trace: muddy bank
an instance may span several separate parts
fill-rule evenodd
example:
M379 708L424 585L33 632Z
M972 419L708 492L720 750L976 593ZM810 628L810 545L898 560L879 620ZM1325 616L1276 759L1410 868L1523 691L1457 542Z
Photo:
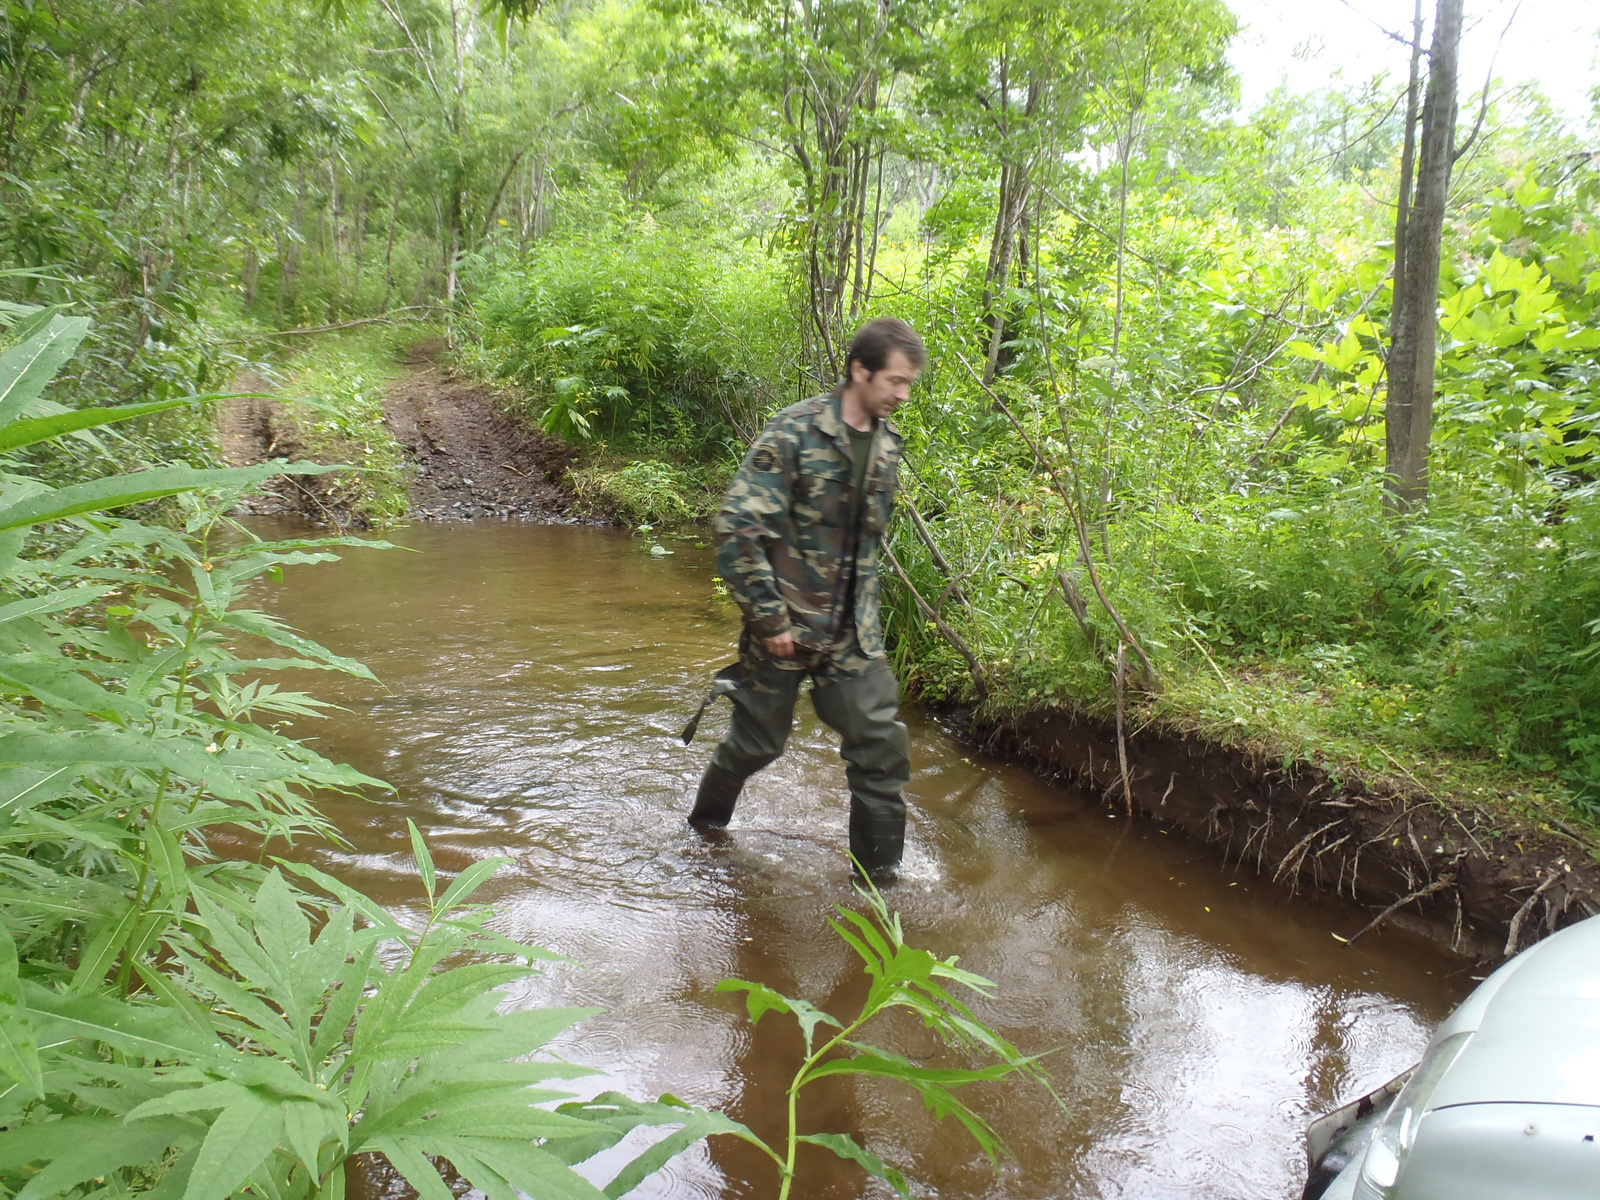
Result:
M440 339L414 346L405 360L406 373L388 386L383 400L384 424L406 457L410 518L420 520L479 517L514 518L547 522L568 520L572 502L563 481L575 454L566 444L508 413L505 398L487 386L457 377L436 361L444 347ZM229 400L219 416L218 437L223 456L230 465L249 465L275 458L360 463L363 447L309 436L290 407L268 396L256 395ZM355 471L308 477L294 476L270 481L259 495L248 498L238 510L251 515L292 515L341 528L366 526L357 509L362 481ZM272 392L272 383L252 372L236 381L239 392Z
M1300 891L1332 893L1351 898L1372 911L1373 921L1413 929L1468 956L1497 960L1557 929L1600 912L1600 867L1590 846L1574 836L1532 827L1517 828L1386 780L1334 775L1310 765L1286 772L1281 764L1179 731L1145 728L1126 737L1135 816L1179 830L1214 850L1222 859ZM1124 807L1115 725L1065 710L1039 708L990 723L977 722L969 710L946 713L952 732L983 749L1025 762L1039 773L1098 791L1116 808ZM1366 932L1359 926L1341 933L1348 940Z

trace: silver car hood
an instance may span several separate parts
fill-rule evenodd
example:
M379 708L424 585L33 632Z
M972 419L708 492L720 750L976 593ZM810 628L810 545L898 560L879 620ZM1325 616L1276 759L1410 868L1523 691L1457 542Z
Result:
M1427 1105L1430 1110L1456 1105L1499 1102L1600 1106L1600 918L1590 918L1550 937L1501 967L1473 993L1439 1030L1435 1039L1474 1029L1476 1033L1436 1088Z

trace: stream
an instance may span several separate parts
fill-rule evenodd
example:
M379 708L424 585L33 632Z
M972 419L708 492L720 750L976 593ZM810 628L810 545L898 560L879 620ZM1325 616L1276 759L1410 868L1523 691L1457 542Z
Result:
M842 1013L865 995L856 958L826 925L833 905L855 903L844 857L847 793L836 745L802 700L788 754L750 783L727 837L710 845L683 822L700 771L728 719L721 701L689 749L677 737L715 670L733 657L736 612L715 594L710 549L684 540L662 557L625 532L484 520L414 526L388 536L405 550L349 550L341 563L291 568L260 602L333 650L365 660L383 684L309 672L287 680L343 707L304 728L322 751L393 783L394 794L324 801L351 848L299 847L296 852L413 918L422 895L404 824L414 818L444 871L492 854L514 859L480 894L500 911L497 929L569 956L508 998L509 1005L586 1005L603 1009L563 1038L559 1052L604 1074L574 1086L716 1106L774 1136L801 1041L777 1014L751 1028L739 997L713 990L728 975L753 979ZM1012 1042L1047 1059L1062 1106L1032 1083L982 1084L967 1094L1014 1151L998 1175L954 1121L938 1125L909 1090L889 1082L828 1080L806 1093L806 1129L851 1133L939 1197L1008 1200L1282 1200L1299 1195L1305 1167L1301 1136L1310 1117L1415 1062L1433 1027L1473 985L1461 961L1407 932L1382 927L1350 948L1341 944L1369 915L1343 902L1300 896L1219 862L1214 852L977 752L946 735L932 714L912 708L908 848L903 880L886 894L912 941L998 982L974 1010ZM771 1164L725 1137L686 1152L632 1195L657 1198L775 1196ZM794 1195L812 1200L893 1195L823 1150L808 1147ZM869 1040L914 1056L928 1049L920 1025L891 1018ZM263 537L306 532L284 521L256 520ZM615 1149L594 1164L597 1181L622 1161Z

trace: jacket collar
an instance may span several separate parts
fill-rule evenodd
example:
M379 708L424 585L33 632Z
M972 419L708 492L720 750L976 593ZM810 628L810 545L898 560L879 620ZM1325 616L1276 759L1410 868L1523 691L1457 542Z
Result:
M842 406L843 382L822 397L825 401L818 411L814 421L816 427L831 438L839 449L848 457L853 457L848 428L842 417ZM873 449L880 450L890 437L899 437L899 431L889 418L880 418L875 423Z
M838 447L848 456L850 441L848 431L842 416L842 402L843 384L841 383L825 395L823 404L818 411L814 423L819 430L831 437Z

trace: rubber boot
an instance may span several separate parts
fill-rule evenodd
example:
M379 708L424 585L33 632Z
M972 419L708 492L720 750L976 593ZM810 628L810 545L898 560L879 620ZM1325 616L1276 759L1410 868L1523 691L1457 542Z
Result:
M849 833L850 849L859 869L874 885L885 886L896 881L904 847L905 819L903 806L897 811L881 804L870 806L853 797Z
M713 764L709 764L700 782L694 807L687 819L690 825L701 831L724 829L731 819L736 803L744 782L744 778Z

